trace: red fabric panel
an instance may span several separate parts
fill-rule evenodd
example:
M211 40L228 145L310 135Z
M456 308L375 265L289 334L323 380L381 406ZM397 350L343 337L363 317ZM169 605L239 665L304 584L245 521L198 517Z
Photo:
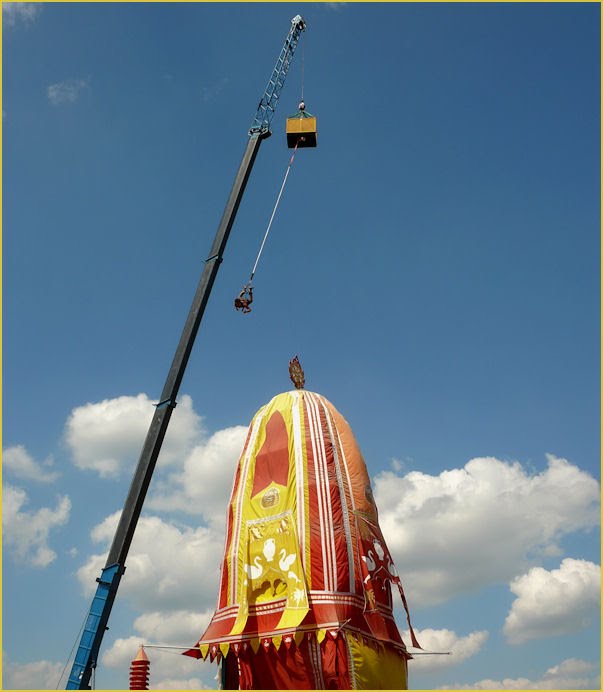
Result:
M267 650L261 645L256 655L248 645L245 650L240 649L238 662L232 651L228 653L226 672L226 689L263 689L267 690L304 689L317 689L317 681L321 678L314 675L313 665L318 660L313 658L310 649L316 647L316 642L304 639L299 646L293 645L288 649L283 643L278 651L272 644ZM320 645L322 668L323 689L351 689L351 680L348 665L349 658L346 637L340 636L334 640L327 636Z
M233 512L232 503L230 503L228 507L227 522L227 532L225 544L226 548L221 565L220 584L218 596L218 608L226 606L228 602L228 591L229 573L227 557L232 540Z
M332 520L334 532L337 573L336 592L350 592L349 578L348 543L346 539L343 516L343 505L342 500L343 488L339 485L335 461L334 445L329 433L329 429L327 421L327 412L321 407L320 413L322 430L324 435L325 449L327 459L329 487L332 512ZM353 546L349 546L352 551Z
M227 525L226 532L225 551L221 565L221 569L220 584L218 596L218 608L225 607L228 603L228 585L229 575L227 559L226 559L232 543L233 523L233 500L239 485L241 468L239 464L236 470L230 499L227 511ZM251 431L250 427L242 454L245 454L250 437Z
M239 674L237 657L234 652L230 650L225 661L222 662L223 667L225 664L225 674L224 689L239 689Z
M253 497L273 482L287 487L289 468L289 445L287 429L283 417L279 411L275 411L271 416L266 427L266 437L261 449L256 456L253 487L251 495Z
M306 642L302 642L302 647L293 646L289 649L283 644L278 650L271 644L267 652L261 645L256 655L250 648L240 654L239 663L241 672L240 689L284 690L289 689L315 689L312 671L312 666Z
M339 636L334 640L328 637L324 639L321 645L323 674L325 685L325 689L351 689L351 684L348 663L348 647L347 642L344 636Z
M309 503L310 525L310 589L315 590L321 590L325 589L324 576L324 568L322 556L322 539L318 505L317 482L314 451L313 451L308 410L306 403L303 408L304 414L305 444L307 455L307 472Z

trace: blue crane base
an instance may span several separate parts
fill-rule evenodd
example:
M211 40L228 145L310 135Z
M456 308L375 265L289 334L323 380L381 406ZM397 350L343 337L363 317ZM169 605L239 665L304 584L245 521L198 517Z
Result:
M102 568L101 577L97 579L98 585L95 596L94 596L67 684L65 689L90 689L89 682L92 671L96 666L99 649L114 598L122 575L124 571L118 563Z

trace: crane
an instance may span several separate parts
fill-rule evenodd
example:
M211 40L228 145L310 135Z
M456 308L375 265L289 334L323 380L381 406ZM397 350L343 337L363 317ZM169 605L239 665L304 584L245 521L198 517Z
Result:
M284 43L249 130L249 138L209 254L207 259L164 386L147 434L105 565L96 581L98 585L87 616L68 680L66 689L90 689L90 679L97 664L99 651L119 585L126 568L126 559L161 447L176 403L176 399L183 376L222 258L228 238L261 142L271 135L270 126L297 44L307 24L299 14L293 18Z

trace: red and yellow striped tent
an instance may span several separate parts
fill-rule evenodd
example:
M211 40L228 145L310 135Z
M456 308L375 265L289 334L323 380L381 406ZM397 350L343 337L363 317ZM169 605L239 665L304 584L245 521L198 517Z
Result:
M228 510L226 537L217 609L206 631L190 654L222 662L225 667L224 681L226 689L406 689L409 656L393 617L391 586L395 586L406 603L397 572L379 527L377 512L365 464L348 423L328 400L316 393L296 389L276 396L258 411L251 423L236 472ZM411 629L412 644L418 646Z

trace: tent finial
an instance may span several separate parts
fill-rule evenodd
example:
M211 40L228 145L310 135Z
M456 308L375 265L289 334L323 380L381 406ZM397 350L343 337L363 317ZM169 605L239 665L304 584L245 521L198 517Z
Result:
M305 376L297 355L289 362L289 371L290 377L297 390L298 389L303 389L305 384Z

